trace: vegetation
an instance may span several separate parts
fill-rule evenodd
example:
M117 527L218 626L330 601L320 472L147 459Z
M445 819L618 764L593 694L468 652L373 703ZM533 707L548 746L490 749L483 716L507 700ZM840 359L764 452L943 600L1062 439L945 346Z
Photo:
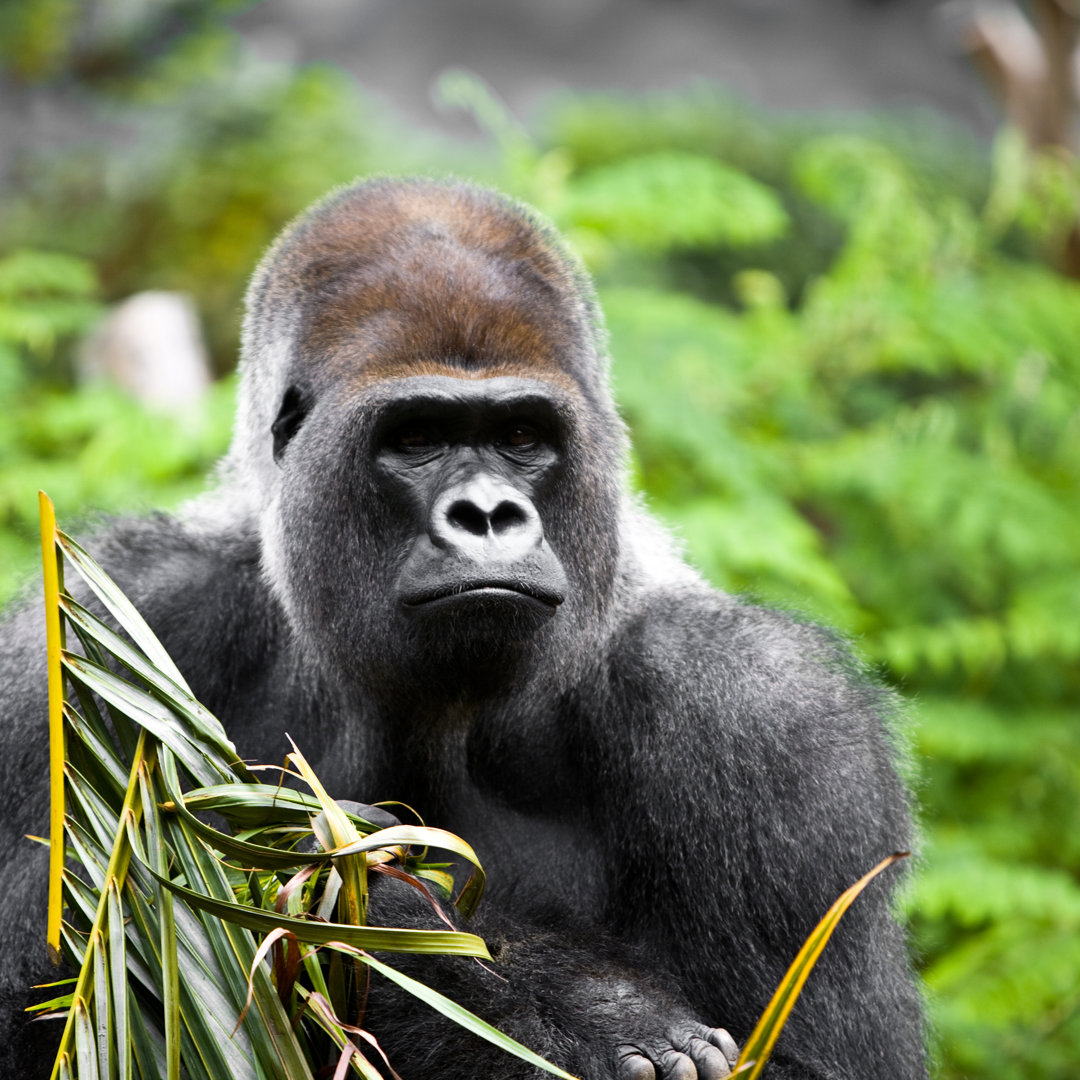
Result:
M390 147L376 113L340 72L259 65L211 18L140 65L118 63L110 80L51 59L129 134L123 146L89 145L18 166L0 200L0 245L66 256L10 255L0 265L0 367L7 420L0 430L0 558L6 591L30 568L36 487L48 486L67 517L86 508L174 503L189 492L227 439L228 383L216 391L206 428L194 432L144 415L112 389L71 387L69 345L100 303L146 286L189 289L204 312L218 370L231 366L243 277L271 235L312 197L356 172L456 169L502 185L538 205L566 231L597 277L610 329L617 393L634 438L633 482L684 537L692 560L717 584L819 617L852 634L866 657L912 701L907 738L925 827L920 870L906 903L931 1001L942 1078L1056 1078L1080 1066L1080 628L1080 287L1054 271L1080 192L1074 160L1033 156L1007 131L988 152L932 122L885 118L793 120L758 114L712 91L642 100L575 95L554 103L536 132L524 132L476 82L456 76L443 83L444 98L473 110L492 136L484 149L438 145L400 131ZM10 80L56 78L8 66Z

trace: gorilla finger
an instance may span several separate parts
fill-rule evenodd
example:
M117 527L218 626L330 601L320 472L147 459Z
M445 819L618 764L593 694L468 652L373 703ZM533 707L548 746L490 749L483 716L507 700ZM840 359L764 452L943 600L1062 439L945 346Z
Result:
M661 1080L698 1080L698 1073L693 1060L688 1056L675 1050L668 1050L660 1055L659 1062Z
M618 1080L656 1080L656 1071L651 1061L636 1047L625 1046L618 1049Z
M720 1080L731 1075L731 1067L725 1054L713 1044L701 1038L693 1038L687 1051L696 1067L699 1080Z
M739 1050L735 1041L728 1031L720 1027L709 1029L704 1036L709 1042L723 1053L730 1067L734 1068L738 1060Z

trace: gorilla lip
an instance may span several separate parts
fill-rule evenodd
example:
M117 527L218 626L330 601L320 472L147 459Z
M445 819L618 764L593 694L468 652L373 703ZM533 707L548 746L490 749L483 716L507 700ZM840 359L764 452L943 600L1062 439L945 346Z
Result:
M508 601L514 604L522 603L551 615L564 599L563 595L554 591L531 588L521 582L479 582L474 584L462 585L457 584L404 598L402 602L406 610L431 610L461 603L491 601Z

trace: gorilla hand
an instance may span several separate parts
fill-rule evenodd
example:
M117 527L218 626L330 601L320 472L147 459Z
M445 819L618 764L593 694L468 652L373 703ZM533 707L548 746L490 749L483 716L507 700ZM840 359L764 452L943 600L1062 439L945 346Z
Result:
M595 992L592 1021L609 1028L608 1041L614 1045L618 1080L717 1080L729 1076L738 1058L738 1048L732 1036L723 1028L711 1028L696 1021L685 1007L655 987L644 987L638 979L614 978L610 974L592 988Z
M724 1028L709 1028L692 1021L684 1021L669 1028L661 1040L642 1040L620 1046L617 1051L619 1080L717 1080L730 1075L738 1059L738 1048L730 1034Z

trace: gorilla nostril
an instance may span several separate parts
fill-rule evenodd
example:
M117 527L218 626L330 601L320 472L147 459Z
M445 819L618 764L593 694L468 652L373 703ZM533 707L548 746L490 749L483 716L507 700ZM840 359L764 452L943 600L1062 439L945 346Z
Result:
M523 508L518 504L508 501L503 501L495 509L491 515L490 521L492 530L496 535L504 533L527 523L528 518Z
M489 527L489 520L488 515L472 502L465 500L458 500L451 505L447 512L447 521L454 527L465 531L477 536L483 536L487 534Z

